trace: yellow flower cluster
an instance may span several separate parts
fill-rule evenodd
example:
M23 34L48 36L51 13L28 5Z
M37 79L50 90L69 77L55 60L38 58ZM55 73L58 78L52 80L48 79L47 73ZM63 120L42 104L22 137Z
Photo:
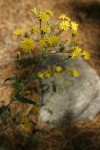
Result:
M37 9L35 7L30 11L37 16L39 20L44 21L48 21L50 18L50 16L53 17L53 12L52 11L48 9L45 11L39 10L41 11L37 11Z
M28 38L24 38L21 43L21 47L24 51L25 52L29 52L34 49L35 45L34 41L32 39Z
M81 56L84 56L82 57L86 60L89 60L90 58L90 53L88 51L84 50L83 50L77 46L76 46L74 47L73 48L73 49L70 55L71 58L74 59L72 58L77 58Z
M56 46L59 42L60 40L58 36L51 36L49 37L45 37L41 38L40 43L41 46L44 47L49 47Z
M21 29L16 29L16 31L15 29L13 33L16 34L14 35L21 36L23 32L23 30Z
M72 30L72 34L76 35L78 31L78 24L75 22L71 21L71 19L65 15L63 14L62 14L58 17L63 20L60 24L60 28L63 30L66 30L71 29Z
M75 58L77 58L81 56L82 52L81 48L80 48L76 46L73 48L73 50L70 55L72 59Z
M61 50L63 51L66 47L66 40L62 42L64 43L63 45L61 40L60 42L60 36L62 32L69 30L69 33L70 31L73 38L74 36L72 35L76 35L78 32L78 24L70 19L67 15L63 14L62 13L59 17L60 22L59 20L57 23L50 24L48 21L50 18L54 16L52 11L48 9L43 11L44 10L37 10L37 9L35 6L31 11L38 19L40 22L40 27L39 29L34 26L31 26L30 29L31 34L28 34L27 37L24 33L24 38L21 42L21 48L22 48L24 52L29 52L34 49L35 45L35 42L39 43L40 48L45 48L45 49L49 48L58 46L57 47L57 51L59 48L59 52L63 47L65 48ZM77 58L81 56L86 60L88 60L90 58L90 54L86 51L82 50L78 46L74 46L72 49L72 46L70 47L72 50L70 54L70 58ZM23 30L21 29L17 29L13 32L18 36L21 36L23 32ZM32 33L38 33L36 32L41 33L40 36L41 34L40 38L37 38L33 40ZM40 21L47 21L47 24L43 23ZM78 45L78 42L75 43L75 39L73 39L75 44ZM30 36L32 37L29 37Z
M52 71L45 70L47 71L45 71L39 72L38 75L39 78L50 77L54 74L50 72ZM62 71L62 67L60 66L56 66L52 68L54 69L53 70L57 72L58 73L60 73Z

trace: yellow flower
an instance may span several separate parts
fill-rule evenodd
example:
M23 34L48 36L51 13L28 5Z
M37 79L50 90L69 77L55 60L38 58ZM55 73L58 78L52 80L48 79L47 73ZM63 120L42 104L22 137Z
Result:
M79 72L75 69L70 70L72 71L72 75L75 77L79 77Z
M70 26L69 21L62 21L60 24L60 28L63 30L68 30Z
M48 33L46 32L50 31L50 28L46 26L42 26L41 29L44 33Z
M25 129L26 128L30 126L30 122L28 118L27 117L23 117L21 121L21 124L24 125Z
M36 46L35 45L33 40L28 38L24 38L24 39L21 43L21 48L26 52L30 52L32 50L34 50L32 49Z
M45 71L44 74L45 77L50 77L51 75L52 74L48 71Z
M48 38L46 37L44 37L40 39L40 45L43 47L48 47Z
M53 17L54 16L52 11L48 9L46 11L48 15L52 16Z
M46 77L50 77L51 75L52 74L48 71L43 71L38 73L38 77L42 78Z
M78 29L78 24L77 23L72 21L71 24L71 28L73 33L77 33Z
M64 20L67 19L67 16L63 14L62 13L59 17L59 18Z
M20 51L17 51L17 56L20 56Z
M64 14L62 14L58 17L61 19L69 21L72 20Z
M50 20L49 19L49 16L46 12L40 11L38 15L39 20L46 21Z
M26 93L24 94L28 95L32 92L28 90L24 92Z
M89 60L90 58L90 53L89 52L84 50L82 53L83 57L85 60Z
M46 47L52 46L56 46L60 40L59 37L55 36L50 36L52 37L45 37L41 38L40 43L41 46Z
M35 6L32 10L31 8L31 12L35 14L36 16L37 14L37 10Z
M62 67L60 66L56 66L55 69L56 72L61 72L62 71Z
M44 76L44 72L39 72L38 75L39 78L43 78Z
M58 36L52 36L48 38L48 42L49 46L56 46L59 42L60 40Z
M21 29L16 29L13 33L18 36L21 36L23 32L23 30Z
M68 18L67 17L65 14L61 14L59 17L59 18L64 20Z
M37 33L38 31L39 30L35 27L30 27L31 33Z
M73 50L70 55L72 59L75 58L77 58L81 56L82 52L81 48L80 48L76 46L76 47L73 48Z

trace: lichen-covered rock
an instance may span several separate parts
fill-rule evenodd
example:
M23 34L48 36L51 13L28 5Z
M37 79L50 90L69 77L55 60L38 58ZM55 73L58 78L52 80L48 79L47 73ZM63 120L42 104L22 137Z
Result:
M44 92L42 100L41 100L43 105L40 110L40 118L45 122L53 123L54 124L59 126L63 126L74 121L78 119L91 119L93 118L99 113L100 109L100 79L95 70L84 61L85 60L79 59L74 59L63 61L61 60L67 57L66 55L62 56L56 55L58 56L53 55L42 62L40 68L44 69L48 65L54 65L55 63L61 65L65 71L62 72L60 76L56 79L58 84L57 86L61 88L58 88L58 90L54 90L53 87L53 77L51 77L47 79L42 79L42 83L43 85L47 85L48 88L47 88L46 92ZM66 67L69 66L78 70L79 74L78 78L68 75L68 72L66 72ZM66 81L68 81L67 83L66 85Z

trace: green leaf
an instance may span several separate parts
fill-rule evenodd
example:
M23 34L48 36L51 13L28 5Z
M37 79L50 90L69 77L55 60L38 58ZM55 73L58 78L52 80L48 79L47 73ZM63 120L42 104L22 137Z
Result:
M21 83L18 81L14 82L13 85L14 89L19 90L22 88Z
M3 82L5 83L10 80L12 80L16 81L17 79L17 77L15 76L13 77L8 78Z
M15 97L17 100L23 103L34 104L32 105L37 105L35 102L31 100L21 96L22 95L16 94Z
M14 88L14 89L19 90L22 88L21 81L17 76L15 76L13 77L7 78L4 82L4 83L10 80L14 81L12 84Z

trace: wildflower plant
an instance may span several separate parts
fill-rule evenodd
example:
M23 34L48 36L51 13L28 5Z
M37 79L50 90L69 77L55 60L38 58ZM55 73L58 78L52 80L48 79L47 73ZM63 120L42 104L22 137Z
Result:
M28 85L32 82L38 80L39 82L40 87L41 85L41 79L44 78L54 77L63 72L63 67L58 64L54 64L53 69L49 67L49 69L44 70L40 72L37 72L38 65L42 62L43 59L48 57L50 55L60 53L65 53L67 54L67 58L62 61L69 59L75 59L79 57L83 57L86 61L90 58L90 54L85 50L81 49L78 45L77 39L78 31L78 24L66 15L62 14L59 16L57 21L54 21L54 13L50 10L38 10L34 7L31 11L32 15L38 20L38 24L36 27L33 23L33 25L29 27L27 32L22 29L16 29L14 32L18 39L20 44L21 50L18 51L16 55L17 63L18 74L12 77L7 78L4 83L10 81L12 85L12 92L10 97L11 99L8 105L0 107L0 125L1 129L0 130L1 132L8 128L10 126L16 123L17 125L21 124L27 127L31 125L35 125L38 123L31 119L33 114L34 115L38 117L40 107L41 107L39 102L35 101L34 99L30 99L30 95L31 93L27 85ZM30 69L30 74L24 79L20 76L21 68L21 59L23 59L23 57L22 52L26 55L31 54L33 59L33 68ZM24 114L20 112L18 113L13 117L12 118L11 111L11 104L16 100L25 105L26 110ZM70 69L70 71L74 77L78 77L79 75L78 71L73 68L74 69ZM38 56L37 57L36 49L38 46L39 52ZM71 34L70 35L70 39L67 39L67 33ZM66 36L65 39L61 36L65 33ZM33 106L31 110L29 109L30 105Z

